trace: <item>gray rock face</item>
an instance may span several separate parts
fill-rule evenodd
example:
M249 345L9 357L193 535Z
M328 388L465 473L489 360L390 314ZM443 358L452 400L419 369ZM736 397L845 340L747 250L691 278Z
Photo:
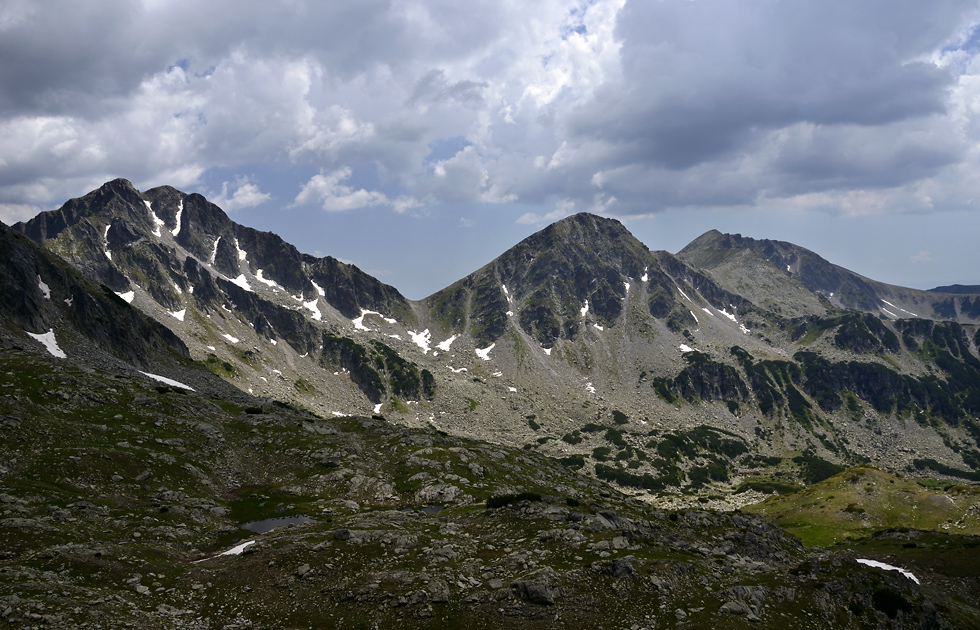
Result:
M530 446L625 486L654 491L736 484L741 453L726 447L724 461L705 462L728 439L767 456L815 448L818 458L836 463L847 459L839 444L896 469L931 458L944 467L964 464L939 432L925 424L908 433L898 416L918 410L942 419L957 434L968 417L969 386L933 396L921 376L939 368L943 383L960 383L954 372L977 377L976 342L962 326L916 319L896 319L929 304L934 318L980 323L980 297L917 292L867 281L791 244L709 232L678 255L650 251L616 221L588 214L570 216L525 239L478 271L422 301L409 302L393 288L336 259L306 256L277 236L241 226L203 197L164 186L140 193L126 180L117 180L15 228L47 248L45 260L24 253L27 239L0 242L12 261L0 275L0 304L16 327L38 334L68 324L81 338L134 365L149 367L164 355L190 356L242 390L309 407L324 416L375 409L412 426L427 420L446 432ZM694 450L684 448L676 469L656 468L653 441L640 434L659 422L664 436L684 426L715 427L729 434L707 445L702 436L672 436L701 441ZM464 485L440 476L447 488L422 490L418 503L453 503L474 495ZM915 351L925 340L943 338L954 362L944 369ZM584 526L591 532L621 528L611 515L594 514ZM627 431L611 452L605 432L582 432L592 422L603 428ZM52 254L61 254L95 290L83 290ZM902 374L873 358L877 351L896 356ZM829 318L831 303L868 311ZM460 460L472 478L488 481L479 463ZM331 469L347 460L333 452L319 463ZM774 431L781 418L793 418L793 432ZM114 295L131 290L136 298L129 306ZM164 325L152 329L138 308ZM605 462L612 459L629 464L617 470Z
M186 357L189 353L185 344L173 333L120 300L110 290L103 290L60 261L53 255L5 225L0 224L0 313L3 320L32 333L46 333L53 329L62 345L71 339L69 331L95 345L90 351L101 351L139 366L149 366L161 353L170 352Z
M448 585L443 580L433 580L428 584L427 591L431 601L437 603L444 603L449 601L450 593Z
M515 581L512 586L521 597L533 603L545 605L554 604L560 593L557 583L557 575L551 567L546 567L531 575Z
M744 603L736 601L727 601L719 608L719 612L723 613L739 615L748 615L751 611Z
M604 572L616 578L632 577L636 575L636 572L630 558L621 558L611 562L604 567Z

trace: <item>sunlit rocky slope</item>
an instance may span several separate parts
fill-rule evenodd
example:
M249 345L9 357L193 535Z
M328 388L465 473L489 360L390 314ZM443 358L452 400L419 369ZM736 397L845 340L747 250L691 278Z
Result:
M240 226L202 197L163 187L141 193L122 179L15 227L180 337L191 358L243 391L284 401L326 415L379 414L408 426L430 425L453 434L531 448L641 493L711 492L737 504L743 500L730 492L763 481L808 484L848 465L867 461L897 470L927 470L968 480L980 476L980 361L977 357L978 296L914 291L870 281L790 244L708 232L677 255L649 250L616 221L586 214L571 216L534 234L466 278L416 303L349 264L304 255L275 235Z
M374 628L379 627L622 628L967 628L980 626L977 489L977 327L969 322L899 319L836 306L773 263L756 262L760 287L663 252L650 252L615 221L589 215L570 217L529 238L465 279L419 303L338 260L306 257L277 237L239 226L203 198L164 188L140 193L120 179L14 230L0 225L0 617L14 628ZM758 516L731 508L777 493L749 509L779 523L816 548Z

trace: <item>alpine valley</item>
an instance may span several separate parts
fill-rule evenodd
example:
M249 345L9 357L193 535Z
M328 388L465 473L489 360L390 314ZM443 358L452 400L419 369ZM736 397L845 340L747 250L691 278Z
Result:
M708 231L677 254L649 250L615 220L582 213L554 223L451 286L417 302L339 259L306 256L277 236L240 225L203 197L165 186L141 192L122 179L0 233L0 617L10 627L139 628L742 628L979 628L980 616L980 295L976 286L917 291L864 278L790 243Z

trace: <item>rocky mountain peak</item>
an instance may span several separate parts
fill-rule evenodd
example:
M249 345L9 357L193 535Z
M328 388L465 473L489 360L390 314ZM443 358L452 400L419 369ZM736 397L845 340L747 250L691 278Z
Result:
M617 326L629 297L643 300L647 311L655 318L688 317L689 307L679 308L677 284L691 282L711 295L718 294L710 280L673 257L655 256L618 221L582 212L557 222L528 237L473 274L429 298L425 303L435 311L445 325L453 330L465 329L482 343L492 343L503 334L509 325L515 325L547 350L560 339L575 340L586 326L594 326L601 330Z
M870 279L828 261L809 249L784 241L753 238L711 230L697 238L677 254L686 263L704 270L721 285L786 315L822 315L829 306L868 312L892 320L921 317L971 323L980 320L980 299L970 287L952 291L939 291L953 287L941 287L930 292L891 285Z

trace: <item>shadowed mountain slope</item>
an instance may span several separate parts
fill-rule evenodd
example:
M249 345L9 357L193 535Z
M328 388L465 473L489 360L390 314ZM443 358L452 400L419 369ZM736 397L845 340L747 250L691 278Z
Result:
M756 299L770 308L791 316L822 315L828 305L871 313L890 319L922 318L972 323L980 322L980 295L968 294L967 287L941 294L940 289L925 291L891 285L872 280L833 264L811 251L787 242L745 237L739 234L725 234L712 230L696 238L677 255L692 265L705 269L721 284L731 290L758 291Z
M543 347L551 348L558 339L577 340L587 322L611 328L618 325L629 290L646 284L646 306L650 315L659 319L670 318L687 319L687 309L680 304L676 278L698 279L697 288L717 306L725 309L730 302L741 303L743 298L728 294L714 286L712 282L674 258L654 255L616 220L581 213L559 221L530 236L481 269L423 301L439 319L454 329L465 328L479 343L492 343L504 333L509 317Z
M305 256L277 236L240 226L203 197L163 187L140 193L122 179L18 226L98 282L178 335L194 360L242 391L331 415L382 414L409 427L434 426L447 433L533 449L643 495L683 503L712 490L720 509L748 501L735 490L757 473L788 483L812 483L844 466L870 461L884 467L914 471L917 462L938 473L969 480L980 468L980 364L977 325L971 323L972 298L908 290L865 279L794 245L708 232L677 255L647 249L617 221L583 213L568 217L528 237L479 270L420 302L408 302L393 288L336 259ZM948 298L958 322L930 319Z

